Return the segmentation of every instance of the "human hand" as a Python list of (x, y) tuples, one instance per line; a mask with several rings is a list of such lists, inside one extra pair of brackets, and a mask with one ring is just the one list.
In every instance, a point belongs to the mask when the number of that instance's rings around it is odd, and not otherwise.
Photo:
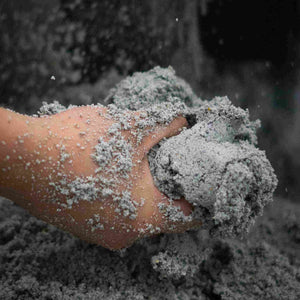
[[(171, 205), (166, 196), (155, 187), (149, 167), (147, 156), (148, 151), (163, 138), (178, 134), (188, 122), (182, 117), (175, 118), (169, 125), (158, 125), (152, 128), (139, 128), (138, 121), (142, 112), (128, 112), (127, 116), (129, 129), (118, 130), (118, 139), (112, 137), (111, 128), (118, 128), (118, 122), (110, 114), (107, 108), (98, 106), (86, 106), (73, 108), (55, 115), (38, 118), (26, 116), (3, 110), (0, 122), (0, 130), (5, 132), (3, 141), (0, 145), (1, 166), (0, 187), (0, 194), (14, 201), (37, 217), (75, 235), (84, 240), (112, 249), (118, 249), (130, 246), (138, 238), (164, 232), (182, 232), (197, 225), (195, 221), (185, 222), (171, 222), (160, 210), (157, 204), (162, 203), (166, 205), (179, 207), (185, 215), (189, 215), (192, 209), (191, 205), (183, 199), (174, 201)], [(113, 154), (106, 161), (101, 155)], [(129, 161), (119, 162), (121, 158)], [(98, 142), (101, 136), (103, 142)], [(117, 146), (121, 139), (121, 145)]]

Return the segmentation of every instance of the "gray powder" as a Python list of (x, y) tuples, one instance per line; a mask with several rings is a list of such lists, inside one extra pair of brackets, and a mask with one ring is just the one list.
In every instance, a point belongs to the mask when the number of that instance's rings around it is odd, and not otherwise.
[(37, 114), (40, 116), (47, 115), (51, 115), (67, 110), (67, 108), (59, 103), (59, 102), (55, 100), (53, 103), (48, 103), (45, 101), (42, 102), (42, 107), (38, 110)]
[[(195, 230), (180, 234), (162, 234), (153, 238), (139, 240), (132, 247), (118, 251), (110, 251), (96, 245), (90, 245), (60, 230), (33, 217), (8, 201), (0, 199), (0, 254), (1, 261), (0, 284), (0, 298), (11, 299), (130, 299), (221, 299), (226, 300), (241, 299), (300, 299), (299, 282), (299, 206), (280, 199), (272, 206), (268, 206), (263, 217), (257, 221), (247, 240), (216, 239), (206, 230)], [(193, 108), (183, 105), (180, 109), (175, 106), (184, 103), (184, 97), (178, 102), (157, 103), (156, 98), (169, 100), (169, 97), (157, 95), (146, 97), (146, 112), (136, 121), (142, 129), (159, 121), (168, 123), (181, 112), (189, 121), (190, 127), (177, 136), (160, 142), (148, 155), (155, 181), (159, 185), (160, 179), (156, 173), (160, 169), (168, 181), (160, 188), (171, 194), (174, 202), (181, 194), (195, 204), (194, 217), (201, 215), (208, 229), (222, 232), (223, 225), (226, 232), (237, 231), (236, 224), (246, 227), (253, 218), (269, 201), (277, 180), (263, 152), (255, 148), (257, 123), (250, 122), (248, 112), (232, 106), (227, 99), (217, 98), (211, 102), (193, 98)], [(103, 178), (97, 173), (91, 177), (60, 184), (70, 192), (76, 192), (69, 199), (89, 189), (84, 188), (86, 182), (97, 182), (102, 200), (111, 195), (115, 182), (112, 178)], [(134, 215), (128, 190), (124, 189), (125, 194), (114, 195), (124, 208), (119, 214), (125, 213), (126, 205), (130, 215)], [(104, 229), (100, 216), (97, 214), (85, 221), (95, 229)], [(171, 218), (181, 218), (177, 212), (161, 206)], [(120, 133), (121, 125), (110, 128), (113, 138)], [(94, 159), (100, 158), (102, 144), (95, 148)], [(151, 71), (132, 78), (144, 80)], [(175, 91), (178, 78), (174, 76), (174, 84), (168, 88)], [(134, 95), (137, 102), (139, 91), (130, 91)], [(208, 184), (215, 188), (215, 192), (210, 192)], [(122, 126), (129, 126), (126, 117)], [(135, 82), (136, 86), (143, 86), (144, 83)], [(149, 232), (157, 230), (149, 225)], [(191, 159), (195, 162), (195, 168), (190, 164)], [(206, 161), (199, 153), (205, 154)], [(197, 188), (201, 185), (202, 194)], [(185, 165), (191, 166), (190, 172)], [(174, 147), (176, 141), (178, 152)], [(175, 175), (173, 169), (179, 171)], [(89, 190), (88, 194), (96, 193)], [(166, 81), (162, 78), (160, 84)], [(113, 117), (118, 118), (118, 112)], [(199, 175), (195, 174), (197, 167)], [(164, 71), (169, 74), (170, 69)], [(154, 90), (159, 94), (159, 89)]]
[(120, 108), (134, 110), (144, 109), (150, 105), (167, 102), (172, 103), (183, 102), (189, 106), (193, 106), (193, 101), (197, 98), (188, 84), (183, 80), (177, 77), (173, 68), (171, 67), (167, 68), (155, 67), (149, 71), (141, 73), (137, 72), (121, 81), (115, 88), (111, 89), (109, 95), (104, 102), (108, 104), (113, 103)]
[(240, 108), (234, 107), (226, 97), (222, 98), (218, 97), (210, 102), (204, 102), (201, 107), (188, 112), (189, 119), (195, 120), (195, 125), (176, 136), (161, 142), (148, 156), (151, 170), (157, 187), (168, 196), (173, 199), (178, 199), (182, 197), (194, 205), (193, 217), (203, 222), (204, 228), (209, 228), (213, 232), (226, 235), (238, 235), (248, 231), (249, 227), (257, 216), (261, 214), (264, 206), (272, 200), (272, 196), (277, 184), (277, 180), (272, 167), (266, 157), (264, 152), (254, 147), (257, 141), (255, 131), (258, 126), (258, 122), (250, 122), (248, 113)]
[[(100, 246), (89, 244), (74, 237), (69, 234), (31, 216), (23, 209), (0, 197), (0, 299), (10, 300), (21, 299), (64, 299), (147, 300), (151, 299), (168, 300), (196, 299), (207, 300), (219, 299), (226, 300), (250, 300), (265, 299), (280, 300), (284, 299), (293, 300), (300, 299), (299, 271), (300, 261), (299, 245), (300, 227), (300, 206), (296, 203), (290, 203), (285, 199), (276, 199), (273, 205), (268, 206), (262, 218), (257, 221), (246, 241), (228, 239), (224, 240), (214, 240), (200, 230), (183, 234), (163, 234), (150, 239), (143, 239), (123, 251), (111, 251)], [(101, 222), (95, 214), (90, 221), (94, 226)]]
[[(56, 189), (68, 196), (69, 206), (81, 198), (95, 201), (102, 192), (101, 201), (110, 195), (118, 206), (116, 212), (132, 219), (136, 218), (136, 205), (131, 199), (130, 194), (131, 186), (125, 184), (122, 194), (113, 192), (118, 185), (125, 183), (132, 168), (132, 143), (123, 139), (122, 132), (134, 128), (138, 143), (160, 124), (169, 124), (176, 116), (183, 115), (188, 120), (189, 128), (185, 129), (177, 136), (162, 140), (159, 144), (152, 148), (148, 155), (150, 167), (156, 186), (170, 198), (170, 203), (183, 197), (194, 206), (193, 213), (187, 217), (177, 208), (159, 203), (159, 209), (169, 220), (183, 222), (195, 219), (202, 221), (204, 229), (209, 229), (211, 234), (228, 235), (238, 235), (246, 233), (257, 216), (261, 214), (264, 206), (272, 201), (272, 196), (277, 184), (276, 176), (264, 152), (257, 148), (256, 130), (260, 125), (260, 121), (250, 122), (248, 111), (236, 107), (225, 97), (217, 97), (210, 101), (203, 101), (195, 96), (187, 83), (175, 76), (173, 68), (164, 69), (157, 67), (145, 73), (137, 73), (125, 79), (112, 90), (106, 100), (108, 107), (108, 117), (116, 121), (108, 130), (109, 139), (104, 141), (101, 136), (92, 157), (99, 167), (91, 178), (84, 178), (63, 184)], [(44, 113), (64, 110), (57, 102), (52, 105), (46, 104), (39, 110)], [(111, 180), (103, 179), (98, 173), (105, 170)], [(143, 109), (134, 118), (129, 110)]]
[(183, 197), (193, 205), (194, 210), (191, 216), (186, 217), (176, 209), (162, 204), (158, 207), (171, 221), (189, 221), (193, 218), (200, 220), (203, 224), (203, 228), (209, 228), (211, 233), (223, 235), (239, 235), (247, 232), (257, 216), (262, 214), (263, 207), (272, 201), (273, 193), (277, 185), (277, 180), (272, 167), (266, 157), (265, 153), (256, 148), (257, 140), (256, 131), (260, 125), (260, 121), (253, 122), (249, 120), (249, 111), (233, 106), (227, 97), (217, 97), (210, 101), (203, 101), (196, 98), (187, 83), (176, 77), (172, 69), (157, 68), (144, 73), (136, 73), (131, 77), (125, 79), (111, 91), (108, 99), (121, 109), (129, 109), (133, 110), (144, 109), (147, 113), (147, 118), (143, 120), (141, 126), (154, 126), (160, 123), (168, 124), (178, 115), (185, 115), (191, 127), (177, 136), (163, 140), (150, 151), (148, 155), (150, 167), (156, 186), (173, 201)]

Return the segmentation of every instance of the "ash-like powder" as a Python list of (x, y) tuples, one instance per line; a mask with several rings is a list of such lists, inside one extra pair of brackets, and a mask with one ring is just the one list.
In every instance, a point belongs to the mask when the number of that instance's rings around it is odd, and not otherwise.
[(52, 115), (63, 111), (67, 110), (67, 108), (59, 103), (56, 99), (53, 103), (48, 103), (45, 101), (42, 102), (42, 107), (38, 110), (37, 114), (40, 116), (48, 115)]
[(204, 102), (200, 108), (190, 109), (187, 113), (188, 119), (195, 120), (193, 126), (180, 134), (163, 141), (156, 146), (148, 156), (151, 170), (156, 184), (159, 189), (172, 199), (179, 199), (183, 197), (194, 205), (193, 217), (202, 221), (204, 228), (208, 228), (214, 233), (224, 235), (237, 235), (245, 233), (253, 223), (255, 218), (262, 213), (263, 207), (272, 200), (273, 193), (277, 184), (277, 179), (271, 166), (264, 153), (255, 147), (257, 141), (255, 130), (259, 126), (259, 122), (250, 122), (248, 112), (233, 106), (227, 98), (218, 97), (210, 102)]
[[(263, 207), (271, 201), (277, 182), (273, 169), (266, 157), (265, 153), (257, 148), (256, 130), (260, 125), (259, 121), (249, 121), (249, 111), (234, 107), (227, 97), (217, 97), (210, 101), (203, 101), (195, 96), (188, 84), (176, 77), (173, 69), (157, 67), (145, 73), (136, 73), (120, 82), (110, 93), (106, 100), (109, 104), (107, 117), (115, 121), (108, 131), (108, 140), (100, 137), (91, 157), (99, 166), (94, 175), (88, 178), (67, 182), (64, 177), (56, 189), (68, 197), (69, 208), (81, 198), (91, 201), (102, 200), (109, 196), (118, 204), (117, 212), (132, 219), (136, 218), (136, 205), (130, 197), (131, 186), (125, 183), (132, 169), (132, 141), (125, 141), (121, 132), (128, 130), (134, 133), (137, 144), (160, 124), (168, 124), (179, 115), (185, 116), (190, 126), (178, 135), (168, 139), (164, 139), (149, 152), (148, 157), (150, 167), (156, 186), (169, 197), (170, 203), (183, 197), (193, 205), (194, 209), (193, 213), (187, 217), (177, 208), (159, 203), (159, 209), (169, 220), (185, 222), (194, 219), (200, 220), (205, 228), (209, 229), (211, 233), (222, 235), (240, 235), (245, 233), (258, 215), (262, 214)], [(45, 105), (39, 110), (44, 113), (58, 112), (65, 109), (57, 103)], [(121, 182), (125, 185), (122, 193), (114, 191)], [(109, 179), (98, 175), (105, 169)], [(134, 116), (131, 110), (139, 110)], [(62, 160), (67, 155), (62, 152)]]
[[(299, 299), (299, 205), (278, 198), (274, 206), (268, 206), (263, 217), (258, 220), (246, 241), (235, 239), (216, 239), (206, 230), (195, 230), (180, 234), (162, 234), (152, 239), (141, 239), (129, 248), (114, 252), (95, 245), (89, 245), (54, 227), (32, 217), (8, 201), (0, 199), (0, 249), (1, 255), (0, 298), (72, 299), (76, 298), (91, 299), (221, 299), (225, 300), (238, 299)], [(202, 216), (209, 229), (237, 233), (237, 223), (244, 230), (254, 218), (270, 200), (277, 181), (264, 152), (255, 147), (258, 122), (250, 122), (248, 112), (234, 107), (226, 98), (217, 98), (212, 101), (193, 100), (191, 109), (185, 106), (186, 101), (180, 96), (182, 103), (174, 101), (159, 103), (162, 99), (171, 100), (165, 95), (158, 95), (159, 91), (166, 94), (166, 89), (156, 89), (153, 97), (144, 97), (146, 108), (135, 121), (143, 129), (160, 121), (168, 123), (179, 114), (184, 114), (191, 126), (177, 136), (162, 141), (150, 151), (148, 155), (154, 178), (159, 187), (160, 178), (156, 173), (160, 169), (166, 180), (160, 188), (175, 201), (181, 194), (195, 204), (194, 217)], [(89, 196), (99, 194), (98, 201), (114, 194), (115, 181), (112, 176), (103, 178), (99, 172), (88, 178), (80, 178), (73, 181), (61, 176), (61, 183), (56, 183), (57, 193), (66, 193), (69, 200), (86, 192)], [(124, 107), (119, 110), (113, 105), (111, 117), (121, 121), (110, 128), (111, 138), (115, 138), (125, 126), (132, 126)], [(125, 188), (123, 193), (115, 194), (115, 200), (123, 206), (119, 213), (134, 217), (134, 210), (130, 204), (136, 205), (130, 198), (130, 191)], [(100, 214), (95, 214), (85, 222), (94, 229), (104, 230)], [(96, 146), (93, 158), (105, 163), (108, 151), (103, 145)], [(135, 86), (144, 86), (150, 72), (145, 72), (131, 77), (144, 82), (135, 82)], [(177, 212), (160, 205), (169, 218), (181, 218)], [(139, 92), (131, 85), (127, 92), (139, 103)], [(67, 152), (63, 149), (60, 157), (61, 165), (70, 161)], [(173, 83), (168, 89), (176, 91), (178, 79), (175, 75)], [(150, 233), (160, 231), (149, 224), (147, 229)], [(126, 90), (126, 81), (122, 81), (122, 90)], [(158, 85), (162, 85), (166, 82), (162, 77)], [(59, 107), (50, 109), (54, 113), (59, 111)], [(129, 96), (128, 103), (135, 109)], [(96, 185), (100, 191), (92, 190)], [(143, 138), (142, 129), (138, 135)], [(211, 186), (215, 188), (214, 192), (210, 191)], [(104, 156), (100, 156), (103, 147)], [(166, 68), (165, 73), (172, 72)], [(181, 109), (175, 107), (182, 104)]]
[(156, 186), (173, 201), (183, 197), (195, 206), (191, 216), (186, 217), (177, 210), (159, 203), (159, 209), (168, 218), (173, 221), (188, 221), (192, 218), (201, 220), (203, 227), (210, 229), (211, 233), (223, 235), (240, 235), (248, 232), (250, 226), (258, 215), (262, 214), (263, 207), (272, 200), (273, 193), (277, 185), (277, 180), (272, 167), (266, 157), (265, 153), (256, 148), (257, 142), (256, 130), (261, 126), (259, 121), (250, 121), (248, 111), (233, 106), (227, 97), (217, 97), (210, 101), (203, 101), (195, 96), (188, 85), (176, 76), (172, 69), (162, 69), (158, 67), (144, 73), (136, 73), (131, 77), (125, 79), (111, 91), (109, 98), (120, 110), (125, 109), (137, 110), (142, 109), (147, 112), (147, 119), (143, 119), (144, 126), (160, 123), (168, 124), (175, 116), (180, 114), (186, 117), (190, 125), (188, 129), (184, 130), (177, 136), (162, 140), (159, 144), (152, 148), (148, 155), (150, 167)]
[(193, 101), (197, 98), (188, 84), (183, 80), (177, 77), (173, 68), (171, 67), (167, 68), (155, 67), (149, 71), (141, 73), (137, 72), (121, 81), (115, 88), (111, 89), (109, 95), (105, 100), (106, 103), (113, 103), (118, 107), (122, 109), (138, 110), (143, 109), (154, 104), (164, 103), (166, 102), (173, 103), (183, 102), (189, 106), (193, 106)]

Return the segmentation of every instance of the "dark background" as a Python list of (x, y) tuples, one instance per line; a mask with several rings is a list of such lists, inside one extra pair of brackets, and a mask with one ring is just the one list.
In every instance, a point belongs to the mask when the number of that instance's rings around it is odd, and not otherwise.
[(227, 95), (234, 104), (249, 109), (252, 119), (262, 119), (262, 128), (258, 131), (260, 148), (265, 150), (279, 178), (277, 194), (298, 202), (300, 191), (300, 38), (299, 22), (300, 5), (298, 0), (241, 0), (153, 0), (149, 1), (127, 0), (43, 0), (0, 0), (0, 105), (25, 113), (32, 114), (40, 107), (42, 102), (57, 100), (63, 104), (87, 104), (101, 102), (110, 88), (124, 77), (134, 72), (147, 70), (157, 65), (165, 67), (171, 65), (193, 88), (202, 99), (210, 99), (215, 96)]

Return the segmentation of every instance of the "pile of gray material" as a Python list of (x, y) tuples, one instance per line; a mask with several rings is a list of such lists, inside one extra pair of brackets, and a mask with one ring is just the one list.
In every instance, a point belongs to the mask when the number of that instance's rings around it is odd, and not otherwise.
[(211, 233), (226, 235), (239, 235), (248, 232), (249, 226), (253, 224), (256, 217), (262, 214), (263, 207), (272, 201), (277, 182), (273, 169), (264, 152), (256, 148), (256, 132), (259, 122), (250, 122), (248, 112), (236, 107), (225, 97), (218, 97), (208, 102), (204, 102), (199, 108), (189, 109), (186, 115), (189, 120), (194, 120), (190, 127), (178, 135), (161, 142), (149, 155), (150, 167), (157, 187), (169, 197), (173, 199), (179, 199), (183, 197), (194, 206), (193, 217), (202, 221), (204, 228), (210, 229)]
[(110, 90), (109, 94), (104, 101), (107, 104), (113, 104), (122, 109), (139, 110), (157, 104), (167, 102), (174, 103), (183, 102), (188, 106), (192, 106), (197, 97), (193, 92), (190, 86), (182, 79), (176, 76), (173, 67), (164, 68), (156, 67), (146, 72), (137, 72), (121, 81), (116, 87)]
[[(155, 237), (142, 239), (129, 248), (114, 252), (97, 245), (91, 245), (33, 217), (10, 201), (0, 198), (0, 299), (98, 299), (121, 300), (125, 299), (142, 300), (156, 299), (165, 300), (194, 300), (233, 300), (281, 299), (300, 300), (300, 254), (299, 250), (300, 238), (300, 206), (285, 199), (277, 199), (273, 205), (268, 205), (263, 216), (256, 221), (246, 241), (232, 238), (213, 238), (209, 230), (188, 231), (183, 234), (162, 234)], [(258, 123), (249, 121), (248, 113), (231, 105), (227, 99), (219, 97), (209, 103), (196, 98), (186, 83), (180, 81), (182, 85), (177, 91), (176, 97), (188, 106), (182, 112), (190, 123), (190, 127), (177, 136), (160, 142), (148, 155), (154, 177), (159, 187), (159, 167), (167, 177), (176, 175), (169, 171), (175, 168), (174, 163), (181, 163), (171, 146), (178, 139), (186, 140), (187, 144), (192, 149), (191, 137), (198, 139), (200, 147), (210, 143), (216, 148), (206, 155), (211, 159), (212, 173), (205, 169), (203, 178), (225, 194), (224, 198), (217, 198), (228, 201), (224, 204), (225, 216), (231, 214), (233, 223), (247, 224), (252, 215), (247, 213), (246, 207), (253, 211), (253, 217), (259, 213), (263, 205), (270, 201), (271, 190), (275, 188), (276, 180), (272, 170), (263, 153), (256, 148), (256, 130)], [(107, 99), (108, 103), (114, 100), (116, 91), (120, 101), (135, 98), (135, 109), (148, 108), (149, 112), (158, 115), (159, 102), (164, 99), (172, 105), (173, 97), (146, 97), (152, 101), (141, 104), (138, 96), (144, 83), (147, 88), (147, 95), (160, 95), (164, 82), (170, 90), (178, 82), (172, 69), (155, 68), (149, 72), (134, 75), (134, 83), (139, 89), (129, 89), (123, 94), (122, 86), (126, 90), (127, 82), (133, 82), (131, 77), (120, 83)], [(176, 201), (177, 197), (186, 193), (186, 198), (196, 202), (195, 211), (204, 211), (206, 206), (209, 214), (214, 215), (220, 209), (210, 204), (217, 200), (208, 193), (208, 198), (199, 197), (199, 202), (190, 199), (196, 196), (197, 185), (190, 184), (179, 189), (174, 188), (174, 182), (168, 181), (161, 189)], [(237, 154), (243, 154), (240, 163), (242, 181), (240, 186), (245, 187), (244, 181), (250, 182), (248, 193), (243, 188), (237, 193), (235, 179), (230, 171), (239, 162), (235, 156), (227, 151), (226, 145)], [(66, 109), (57, 102), (53, 104), (45, 104), (40, 111), (40, 115), (57, 113)], [(228, 197), (230, 190), (225, 184), (232, 184), (234, 193), (243, 196), (239, 198)], [(164, 150), (172, 167), (160, 168), (161, 163), (165, 158)], [(216, 174), (225, 165), (226, 178), (223, 173), (213, 181), (210, 176)], [(222, 223), (228, 233), (231, 229), (230, 220)], [(197, 154), (192, 154), (186, 159), (185, 165)], [(208, 169), (207, 163), (200, 155), (200, 159)], [(247, 218), (239, 220), (242, 211)], [(188, 178), (189, 174), (184, 173), (183, 180)], [(216, 222), (207, 228), (217, 227)], [(260, 161), (265, 167), (259, 166)], [(148, 73), (152, 79), (148, 80)], [(154, 106), (150, 103), (156, 101)]]
[[(151, 150), (148, 155), (150, 167), (156, 186), (172, 200), (184, 198), (194, 206), (192, 218), (200, 220), (203, 224), (203, 228), (209, 229), (210, 233), (223, 236), (242, 235), (247, 232), (257, 216), (262, 214), (263, 207), (272, 201), (273, 193), (277, 185), (277, 180), (273, 169), (264, 152), (258, 149), (256, 131), (260, 125), (259, 121), (250, 121), (248, 111), (234, 106), (227, 97), (217, 97), (210, 101), (203, 101), (195, 96), (188, 84), (176, 76), (172, 68), (164, 69), (157, 67), (148, 72), (142, 73), (136, 73), (122, 81), (111, 91), (106, 101), (122, 109), (139, 110), (146, 110), (151, 113), (151, 107), (155, 107), (156, 114), (160, 113), (158, 103), (167, 102), (171, 105), (181, 102), (183, 104), (182, 115), (186, 117), (189, 123), (189, 127), (178, 135), (162, 141)], [(169, 211), (167, 216), (175, 220), (183, 217), (178, 214), (171, 216)]]
[(281, 299), (296, 300), (300, 299), (300, 254), (299, 250), (300, 238), (300, 206), (296, 203), (290, 203), (285, 199), (276, 199), (275, 204), (267, 207), (263, 216), (255, 224), (246, 241), (227, 239), (211, 239), (200, 231), (189, 234), (173, 234), (161, 235), (154, 238), (142, 240), (123, 252), (114, 252), (97, 245), (92, 245), (73, 237), (69, 234), (31, 216), (23, 209), (0, 197), (0, 299), (10, 300), (21, 299), (38, 299), (57, 300), (64, 299), (147, 300), (151, 299), (168, 300), (233, 300)]

